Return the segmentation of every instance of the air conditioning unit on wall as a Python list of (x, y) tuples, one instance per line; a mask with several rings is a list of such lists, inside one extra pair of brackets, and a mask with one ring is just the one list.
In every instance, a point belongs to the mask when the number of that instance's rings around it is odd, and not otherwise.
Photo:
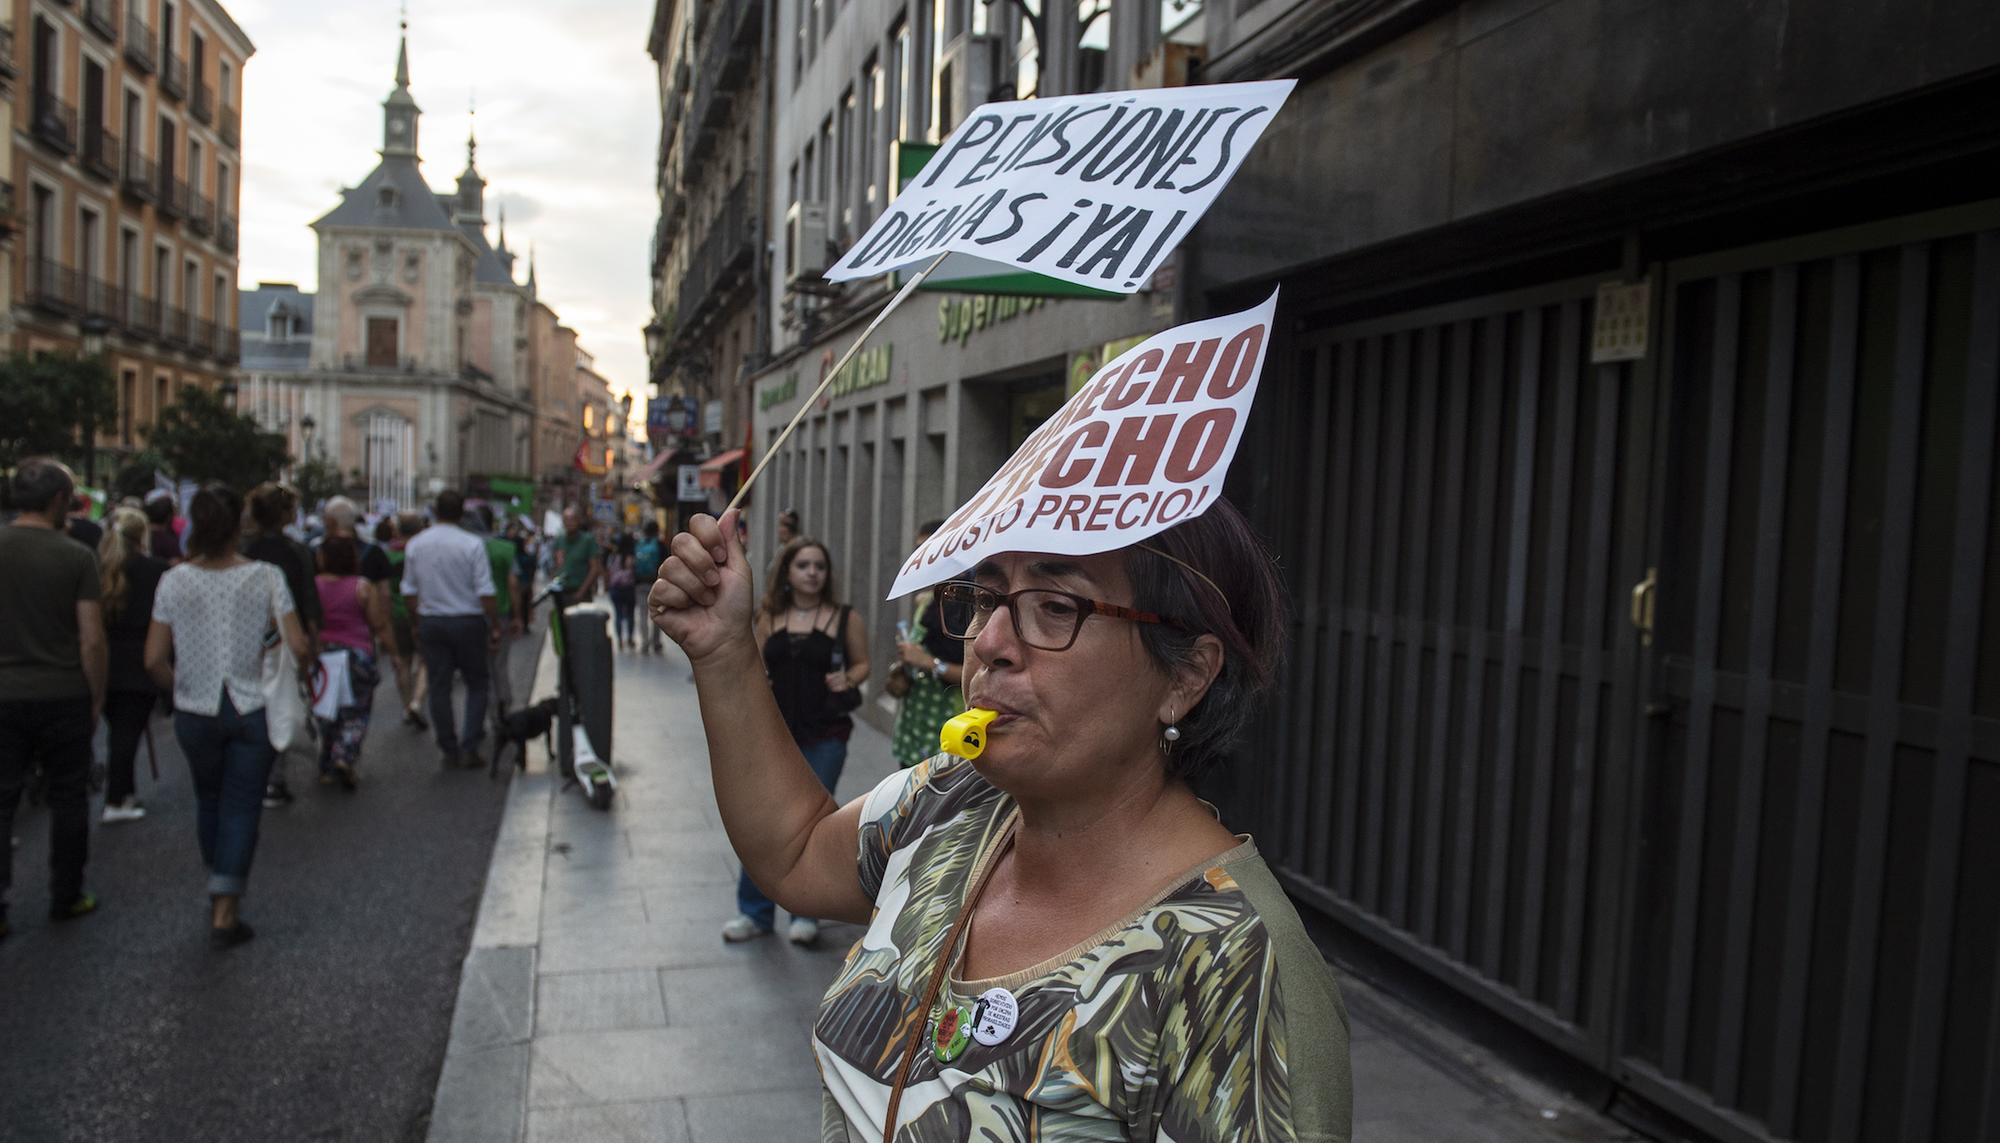
[(940, 66), (939, 81), (941, 134), (947, 134), (958, 126), (972, 109), (988, 100), (998, 74), (999, 40), (995, 36), (966, 33), (954, 38), (945, 48)]
[(829, 265), (827, 210), (823, 203), (799, 202), (791, 205), (786, 215), (785, 283), (789, 286), (802, 281), (816, 281), (822, 277)]

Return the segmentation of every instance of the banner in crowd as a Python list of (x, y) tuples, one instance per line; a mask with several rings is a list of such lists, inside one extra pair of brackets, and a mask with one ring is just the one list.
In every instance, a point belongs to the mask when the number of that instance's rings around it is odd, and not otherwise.
[(1145, 339), (1106, 364), (1025, 441), (1009, 461), (904, 563), (889, 593), (891, 599), (969, 571), (991, 555), (1008, 551), (1085, 555), (1119, 549), (1201, 514), (1219, 496), (1253, 401), (1269, 341), (1278, 294), (1275, 290), (1266, 302), (1250, 311), (1186, 324)]
[(1279, 80), (1104, 93), (986, 104), (974, 110), (854, 246), (825, 275), (834, 282), (868, 277), (922, 263), (952, 251), (933, 276), (941, 280), (1024, 270), (1120, 294), (1138, 291), (1212, 203), (1286, 100), (1296, 81)]

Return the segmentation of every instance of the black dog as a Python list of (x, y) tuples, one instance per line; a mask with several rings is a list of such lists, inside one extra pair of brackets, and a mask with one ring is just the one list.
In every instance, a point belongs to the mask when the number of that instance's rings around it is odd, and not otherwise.
[(558, 698), (550, 698), (519, 710), (509, 712), (500, 719), (501, 741), (496, 747), (490, 763), (490, 776), (497, 776), (501, 757), (508, 745), (513, 745), (517, 752), (515, 766), (524, 770), (526, 766), (526, 751), (528, 743), (535, 738), (542, 737), (552, 759), (554, 757), (552, 728), (556, 719), (559, 703)]

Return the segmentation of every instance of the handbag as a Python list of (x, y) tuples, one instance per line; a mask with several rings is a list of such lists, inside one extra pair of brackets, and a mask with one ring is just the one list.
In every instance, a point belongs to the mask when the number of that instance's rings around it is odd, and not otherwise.
[(280, 639), (272, 646), (267, 646), (262, 663), (261, 691), (264, 697), (268, 737), (273, 748), (282, 754), (294, 746), (311, 747), (313, 732), (308, 714), (309, 700), (302, 692), (297, 665), (284, 641)]
[[(860, 707), (862, 700), (860, 686), (851, 686), (843, 691), (828, 690), (828, 715), (833, 718), (843, 718)], [(844, 641), (850, 609), (843, 607), (840, 611), (832, 656), (832, 670), (845, 671)]]
[(342, 708), (355, 706), (352, 668), (354, 661), (352, 654), (346, 648), (336, 647), (321, 652), (319, 656), (320, 672), (312, 691), (312, 712), (315, 717), (329, 722), (336, 721)]

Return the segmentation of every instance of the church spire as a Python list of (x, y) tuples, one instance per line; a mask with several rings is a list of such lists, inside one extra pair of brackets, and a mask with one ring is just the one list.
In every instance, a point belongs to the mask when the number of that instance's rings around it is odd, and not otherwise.
[(399, 27), (399, 47), (394, 88), (384, 103), (384, 135), (382, 152), (385, 157), (394, 155), (416, 158), (418, 153), (418, 122), (420, 110), (410, 91), (407, 39), (407, 21), (406, 14)]
[(527, 279), (525, 287), (530, 297), (537, 296), (537, 286), (534, 245), (531, 241), (528, 263)]
[(476, 223), (483, 227), (484, 215), (483, 193), (487, 184), (476, 168), (476, 134), (472, 125), (473, 119), (476, 115), (476, 104), (469, 104), (468, 121), (467, 156), (466, 167), (457, 180), (457, 206), (455, 212), (455, 221)]

